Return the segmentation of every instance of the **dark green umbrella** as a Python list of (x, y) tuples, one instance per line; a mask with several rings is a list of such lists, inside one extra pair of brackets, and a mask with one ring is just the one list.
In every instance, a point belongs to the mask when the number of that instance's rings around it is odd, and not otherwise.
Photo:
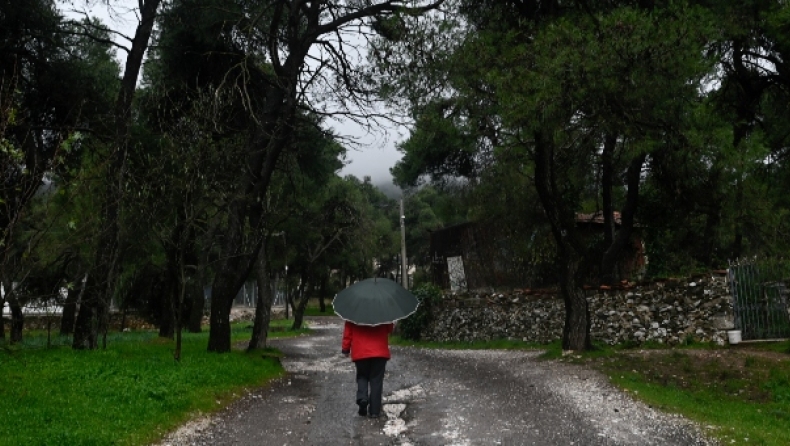
[(384, 278), (370, 278), (358, 282), (346, 288), (338, 293), (333, 300), (334, 311), (343, 319), (361, 325), (375, 326), (396, 321), (407, 317), (416, 311), (419, 301), (413, 294), (394, 281)]

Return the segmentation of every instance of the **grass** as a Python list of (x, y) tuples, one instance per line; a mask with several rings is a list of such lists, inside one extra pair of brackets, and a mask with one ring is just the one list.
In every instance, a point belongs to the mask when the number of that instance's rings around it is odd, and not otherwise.
[[(112, 333), (109, 337), (107, 350), (75, 351), (68, 347), (68, 341), (53, 337), (62, 345), (46, 349), (46, 334), (25, 333), (26, 341), (20, 345), (1, 347), (0, 352), (0, 428), (0, 445), (147, 445), (190, 418), (196, 412), (212, 412), (241, 395), (245, 389), (263, 385), (283, 373), (276, 351), (232, 352), (224, 355), (206, 352), (208, 333), (183, 334), (182, 360), (177, 364), (173, 359), (174, 341), (159, 338), (155, 332)], [(248, 323), (233, 325), (232, 338), (235, 346), (249, 338), (251, 330)], [(291, 336), (300, 332), (276, 331), (278, 325), (287, 325), (290, 321), (273, 321), (274, 327), (270, 337)]]
[[(699, 344), (670, 349), (615, 348), (607, 347), (591, 352), (571, 355), (563, 360), (595, 368), (607, 375), (612, 383), (644, 402), (663, 411), (680, 414), (704, 426), (707, 434), (720, 440), (723, 444), (742, 445), (787, 446), (790, 442), (790, 342), (754, 344), (725, 348)], [(557, 351), (547, 353), (546, 357), (558, 357)]]
[(305, 308), (304, 316), (335, 316), (334, 308), (328, 304), (325, 312), (321, 312), (319, 307), (315, 306), (309, 306)]

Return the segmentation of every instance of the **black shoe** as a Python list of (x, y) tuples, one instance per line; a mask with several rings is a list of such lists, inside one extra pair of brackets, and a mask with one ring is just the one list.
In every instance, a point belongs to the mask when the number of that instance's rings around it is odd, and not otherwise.
[(365, 416), (367, 415), (367, 411), (368, 403), (366, 400), (358, 400), (357, 403), (359, 407), (358, 414), (361, 416)]
[(369, 418), (374, 419), (378, 419), (380, 416), (380, 414), (372, 414), (372, 413), (368, 415)]

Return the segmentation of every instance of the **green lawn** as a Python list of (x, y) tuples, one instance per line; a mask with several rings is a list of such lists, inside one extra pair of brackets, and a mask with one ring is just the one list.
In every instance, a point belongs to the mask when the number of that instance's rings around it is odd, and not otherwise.
[(786, 446), (790, 444), (790, 355), (765, 357), (756, 352), (739, 352), (735, 355), (725, 350), (696, 352), (681, 349), (647, 356), (625, 352), (618, 352), (609, 357), (595, 360), (595, 366), (608, 375), (613, 383), (643, 401), (667, 412), (678, 413), (707, 427), (708, 433), (726, 444), (739, 445)]
[(335, 316), (334, 308), (331, 304), (331, 299), (328, 299), (325, 306), (325, 312), (321, 312), (318, 303), (311, 301), (305, 309), (304, 316)]
[[(246, 353), (240, 350), (225, 354), (207, 353), (207, 333), (184, 334), (182, 360), (177, 364), (173, 359), (174, 343), (151, 332), (112, 333), (106, 350), (88, 351), (75, 351), (63, 345), (45, 349), (46, 341), (41, 335), (25, 334), (29, 339), (21, 346), (1, 347), (0, 356), (0, 445), (147, 445), (186, 420), (196, 412), (212, 412), (242, 394), (245, 389), (262, 385), (283, 373), (275, 350)], [(233, 340), (235, 345), (250, 337), (249, 322), (234, 325)], [(272, 337), (290, 336), (301, 332), (278, 331), (270, 333)], [(285, 324), (289, 321), (274, 321), (275, 325)]]

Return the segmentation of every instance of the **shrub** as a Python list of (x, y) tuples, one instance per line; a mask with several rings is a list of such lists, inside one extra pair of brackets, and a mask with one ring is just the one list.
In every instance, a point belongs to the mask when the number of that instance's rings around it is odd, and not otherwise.
[(420, 304), (416, 312), (407, 318), (399, 322), (399, 328), (402, 339), (419, 341), (423, 331), (431, 321), (434, 307), (440, 302), (442, 296), (441, 289), (431, 284), (425, 284), (413, 290), (414, 295), (418, 298)]

